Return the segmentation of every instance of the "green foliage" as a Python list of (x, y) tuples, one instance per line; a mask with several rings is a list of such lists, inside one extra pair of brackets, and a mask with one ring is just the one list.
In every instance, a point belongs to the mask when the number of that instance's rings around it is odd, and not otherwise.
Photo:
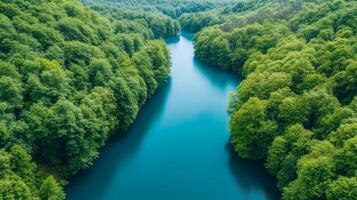
[(145, 38), (150, 39), (156, 39), (174, 36), (178, 35), (180, 28), (179, 23), (171, 18), (166, 16), (159, 13), (152, 13), (144, 11), (139, 13), (137, 10), (131, 10), (127, 7), (124, 11), (120, 5), (114, 6), (117, 4), (108, 4), (101, 2), (103, 3), (96, 3), (92, 8), (113, 20), (118, 20), (114, 25), (115, 33), (138, 33), (142, 34)]
[(347, 200), (354, 199), (357, 195), (357, 181), (356, 177), (339, 177), (337, 180), (329, 184), (327, 191), (327, 199), (332, 200)]
[[(66, 178), (91, 165), (93, 160), (98, 157), (98, 149), (104, 145), (109, 136), (115, 132), (125, 131), (135, 119), (141, 107), (154, 92), (160, 84), (164, 83), (169, 73), (169, 53), (163, 41), (150, 39), (176, 35), (179, 30), (178, 24), (167, 16), (144, 12), (139, 14), (129, 11), (114, 15), (116, 8), (108, 11), (108, 18), (84, 6), (76, 0), (62, 1), (16, 1), (0, 1), (0, 172), (0, 199), (12, 200), (38, 199), (61, 200), (66, 198), (62, 188)], [(125, 27), (132, 27), (128, 31)]]
[(347, 103), (352, 101), (353, 99), (357, 94), (357, 63), (355, 62), (347, 66), (345, 71), (342, 71), (335, 75), (334, 79), (335, 79), (334, 93), (336, 94), (337, 98), (339, 98), (343, 103)]
[(149, 0), (151, 1), (145, 0), (104, 0), (99, 3), (95, 0), (81, 0), (84, 4), (95, 5), (101, 4), (104, 2), (112, 6), (119, 7), (123, 7), (126, 9), (139, 11), (144, 10), (142, 11), (156, 12), (164, 14), (172, 18), (176, 18), (180, 17), (183, 13), (191, 13), (209, 10), (226, 4), (229, 0), (222, 1), (220, 0)]
[(220, 16), (213, 12), (200, 12), (196, 13), (188, 13), (184, 14), (178, 19), (181, 25), (183, 30), (193, 32), (197, 32), (206, 27), (214, 25), (223, 23), (223, 19)]
[(303, 9), (303, 2), (310, 3), (311, 8), (315, 4), (321, 3), (322, 2), (317, 0), (307, 1), (289, 1), (259, 0), (241, 0), (237, 1), (229, 1), (223, 5), (219, 5), (215, 8), (210, 10), (198, 13), (191, 13), (182, 15), (179, 19), (184, 30), (197, 32), (203, 28), (217, 24), (223, 31), (228, 32), (232, 31), (233, 29), (256, 23), (262, 23), (268, 21), (277, 21), (293, 17), (296, 13)]
[[(356, 125), (357, 108), (356, 87), (357, 35), (356, 22), (357, 5), (355, 1), (332, 0), (328, 1), (265, 1), (253, 0), (240, 2), (219, 10), (182, 16), (183, 26), (190, 28), (195, 15), (204, 17), (214, 13), (222, 21), (197, 33), (195, 39), (195, 54), (198, 59), (225, 69), (231, 70), (245, 77), (238, 89), (232, 96), (229, 105), (231, 141), (239, 155), (245, 158), (266, 160), (266, 167), (278, 179), (278, 187), (282, 190), (282, 199), (356, 199), (357, 154)], [(201, 20), (195, 19), (194, 24), (200, 24)]]
[(284, 134), (275, 138), (274, 141), (269, 149), (269, 152), (267, 161), (266, 166), (271, 173), (277, 176), (278, 182), (278, 186), (281, 188), (287, 185), (288, 183), (296, 178), (295, 171), (296, 173), (297, 162), (303, 155), (307, 154), (313, 142), (312, 139), (312, 133), (304, 128), (302, 125), (298, 124), (292, 126), (288, 128)]
[(32, 199), (32, 198), (36, 197), (38, 180), (34, 178), (41, 175), (37, 173), (37, 168), (36, 164), (31, 161), (31, 157), (21, 145), (14, 145), (11, 149), (7, 150), (2, 148), (0, 150), (0, 197), (6, 200), (13, 200), (17, 199), (22, 200)]
[(52, 200), (61, 200), (65, 199), (65, 195), (62, 189), (53, 176), (48, 176), (43, 182), (40, 188), (40, 197), (41, 199)]
[(231, 129), (232, 139), (231, 141), (239, 155), (246, 158), (261, 159), (265, 158), (267, 152), (267, 148), (277, 134), (277, 126), (275, 122), (267, 119), (267, 102), (254, 97), (250, 99), (232, 116), (231, 123)]
[(247, 60), (250, 54), (257, 52), (266, 53), (269, 48), (274, 47), (279, 39), (285, 36), (289, 32), (285, 26), (277, 26), (270, 23), (262, 24), (255, 24), (240, 28), (228, 33), (223, 32), (218, 28), (208, 28), (198, 33), (195, 38), (195, 53), (197, 58), (206, 62), (220, 67), (238, 72), (242, 72), (243, 65)]
[(317, 199), (324, 198), (325, 192), (329, 183), (331, 179), (334, 179), (336, 174), (335, 167), (332, 157), (334, 153), (335, 149), (333, 145), (326, 141), (320, 141), (322, 142), (317, 142), (312, 146), (309, 154), (307, 154), (300, 159), (297, 164), (297, 178), (284, 188), (283, 199)]

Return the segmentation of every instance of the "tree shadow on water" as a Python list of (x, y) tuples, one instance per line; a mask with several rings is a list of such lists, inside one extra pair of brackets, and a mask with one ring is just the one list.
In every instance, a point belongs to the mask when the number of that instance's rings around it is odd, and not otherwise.
[[(79, 189), (87, 191), (93, 194), (99, 194), (104, 191), (113, 178), (116, 177), (112, 175), (121, 168), (121, 164), (132, 158), (135, 154), (144, 140), (151, 126), (163, 116), (171, 86), (171, 78), (169, 78), (167, 83), (158, 88), (156, 92), (146, 103), (141, 110), (136, 120), (126, 132), (114, 135), (109, 139), (107, 144), (100, 151), (100, 155), (98, 159), (94, 161), (93, 166), (81, 171), (75, 176), (71, 178), (69, 182), (71, 183), (67, 188), (69, 200), (71, 196), (71, 190), (73, 193), (79, 193), (74, 190)], [(96, 199), (95, 196), (89, 196), (90, 199)]]
[(209, 80), (212, 85), (222, 90), (229, 86), (233, 85), (235, 87), (239, 84), (240, 80), (239, 76), (233, 72), (225, 71), (217, 67), (206, 64), (200, 61), (196, 58), (193, 59), (193, 64), (199, 73), (200, 73), (208, 80)]
[(183, 31), (181, 31), (180, 36), (181, 36), (185, 39), (187, 40), (191, 40), (192, 41), (194, 39), (195, 33)]
[[(229, 157), (228, 164), (233, 178), (240, 189), (241, 188), (244, 192), (251, 193), (249, 192), (259, 191), (263, 192), (267, 199), (272, 200), (281, 199), (280, 193), (276, 186), (276, 181), (274, 177), (270, 175), (264, 167), (263, 163), (258, 161), (246, 160), (238, 157), (237, 153), (234, 150), (229, 142), (225, 145), (225, 149)], [(242, 79), (235, 72), (225, 71), (217, 67), (201, 62), (197, 58), (193, 58), (192, 62), (195, 68), (204, 78), (210, 82), (212, 86), (222, 91), (223, 91), (228, 87), (236, 87)], [(182, 34), (182, 37), (187, 40), (192, 40), (192, 34)]]
[(170, 37), (165, 39), (165, 42), (168, 44), (174, 44), (179, 42), (180, 41), (180, 37), (178, 36), (173, 36), (175, 37)]
[(276, 181), (274, 177), (270, 175), (264, 167), (263, 162), (250, 160), (239, 158), (237, 154), (234, 150), (230, 143), (227, 143), (225, 147), (226, 150), (229, 155), (229, 166), (232, 174), (240, 188), (245, 191), (258, 190), (263, 191), (266, 197), (270, 200), (282, 199), (280, 193), (276, 185)]
[[(224, 70), (214, 66), (202, 62), (195, 57), (193, 57), (192, 63), (200, 74), (211, 82), (214, 87), (218, 87), (220, 89), (225, 89), (228, 85), (232, 85), (237, 86), (240, 81), (240, 77), (236, 73)], [(191, 41), (193, 40), (194, 34), (192, 33), (183, 32), (181, 35), (185, 40)]]

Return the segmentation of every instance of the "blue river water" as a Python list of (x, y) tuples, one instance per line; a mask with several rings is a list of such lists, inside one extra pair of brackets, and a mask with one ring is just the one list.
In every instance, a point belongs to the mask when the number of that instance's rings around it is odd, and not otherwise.
[(172, 65), (170, 78), (144, 106), (137, 119), (127, 133), (113, 136), (102, 150), (100, 156), (89, 169), (84, 170), (70, 180), (70, 183), (66, 189), (68, 200), (110, 200), (114, 199), (123, 200), (272, 200), (280, 198), (275, 181), (265, 170), (262, 163), (240, 159), (233, 151), (229, 143), (229, 118), (226, 112), (229, 95), (239, 85), (239, 80), (235, 75), (201, 63), (195, 59), (191, 34), (182, 34), (178, 37), (166, 40), (171, 53)]

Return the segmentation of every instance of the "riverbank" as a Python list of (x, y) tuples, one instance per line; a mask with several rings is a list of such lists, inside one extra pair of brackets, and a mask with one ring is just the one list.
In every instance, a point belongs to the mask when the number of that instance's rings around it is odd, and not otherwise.
[(273, 179), (264, 169), (263, 164), (238, 158), (231, 148), (229, 141), (228, 118), (226, 108), (230, 93), (235, 90), (240, 80), (234, 75), (204, 64), (194, 59), (192, 35), (185, 33), (179, 37), (166, 39), (171, 53), (172, 63), (171, 75), (167, 84), (158, 89), (157, 93), (144, 106), (137, 120), (132, 126), (127, 133), (112, 138), (102, 151), (100, 157), (95, 161), (93, 166), (74, 177), (67, 189), (68, 199), (104, 199), (181, 199), (226, 199), (253, 199), (264, 200), (280, 198)]

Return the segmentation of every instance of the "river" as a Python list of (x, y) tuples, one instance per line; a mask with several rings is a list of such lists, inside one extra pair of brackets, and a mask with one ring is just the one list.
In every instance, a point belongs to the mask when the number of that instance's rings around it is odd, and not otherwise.
[(68, 200), (110, 200), (114, 199), (123, 200), (272, 200), (280, 198), (279, 193), (275, 186), (275, 181), (265, 170), (262, 163), (244, 160), (237, 157), (229, 143), (229, 129), (226, 109), (230, 93), (235, 90), (240, 80), (232, 74), (201, 63), (195, 59), (191, 34), (183, 34), (179, 37), (166, 40), (171, 53), (172, 63), (171, 74), (167, 83), (158, 89), (157, 93), (146, 103), (135, 122), (127, 133), (112, 137), (108, 143), (101, 151), (100, 156), (89, 169), (84, 170), (70, 180), (70, 183), (66, 190)]

